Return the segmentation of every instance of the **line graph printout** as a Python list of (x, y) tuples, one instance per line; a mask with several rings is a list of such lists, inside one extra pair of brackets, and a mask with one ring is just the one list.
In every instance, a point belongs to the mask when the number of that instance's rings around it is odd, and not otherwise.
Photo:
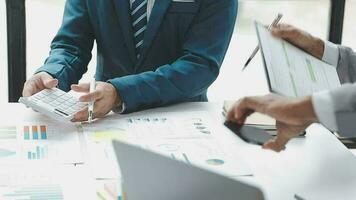
[(126, 116), (112, 122), (117, 126), (112, 125), (108, 130), (106, 123), (100, 123), (93, 127), (89, 124), (85, 124), (83, 127), (88, 155), (88, 162), (91, 167), (95, 177), (101, 179), (111, 179), (119, 176), (116, 157), (115, 157), (111, 141), (113, 139), (124, 141), (148, 150), (163, 154), (171, 158), (188, 164), (197, 165), (201, 167), (220, 172), (232, 177), (239, 176), (251, 175), (252, 172), (247, 164), (238, 155), (223, 144), (223, 142), (217, 139), (221, 133), (220, 128), (207, 111), (194, 111), (190, 112), (165, 112), (153, 114), (137, 115)]
[(40, 163), (32, 165), (0, 165), (0, 200), (52, 200), (75, 199), (95, 199), (95, 192), (96, 184), (95, 180), (91, 178), (90, 173), (85, 167), (70, 165), (56, 165)]
[(216, 140), (207, 138), (203, 139), (190, 139), (188, 138), (183, 140), (181, 139), (166, 139), (158, 140), (160, 139), (149, 140), (145, 139), (143, 140), (129, 141), (134, 145), (140, 146), (141, 148), (165, 155), (173, 159), (189, 164), (197, 165), (197, 166), (222, 173), (230, 177), (251, 175), (253, 174), (248, 165), (242, 160), (238, 156), (231, 152)]
[(271, 91), (284, 95), (294, 97), (309, 95), (319, 91), (332, 89), (340, 86), (340, 81), (335, 67), (320, 60), (305, 52), (282, 39), (271, 36), (273, 35), (262, 25), (256, 23), (256, 28), (265, 64)]

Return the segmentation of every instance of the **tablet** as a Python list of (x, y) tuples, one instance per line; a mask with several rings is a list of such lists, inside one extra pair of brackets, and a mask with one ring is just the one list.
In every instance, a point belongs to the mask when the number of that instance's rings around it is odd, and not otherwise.
[(253, 144), (262, 145), (268, 141), (274, 139), (274, 136), (273, 136), (266, 131), (256, 127), (246, 125), (242, 126), (239, 125), (233, 122), (232, 122), (227, 121), (223, 124), (228, 128), (236, 135), (246, 142)]
[(332, 89), (341, 86), (340, 81), (336, 69), (336, 67), (322, 61), (284, 40), (279, 38), (274, 37), (266, 27), (259, 23), (255, 22), (255, 25), (263, 60), (268, 83), (270, 91), (279, 94), (292, 97), (297, 97), (309, 95), (319, 91)]

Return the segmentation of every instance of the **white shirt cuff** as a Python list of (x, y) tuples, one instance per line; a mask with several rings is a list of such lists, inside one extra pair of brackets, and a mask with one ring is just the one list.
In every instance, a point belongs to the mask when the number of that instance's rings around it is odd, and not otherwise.
[(123, 101), (122, 105), (113, 109), (113, 112), (120, 114), (124, 113), (124, 112), (126, 109), (126, 105)]
[(331, 95), (328, 91), (322, 91), (317, 93), (313, 94), (312, 99), (313, 106), (316, 114), (318, 118), (319, 122), (332, 131), (338, 131), (337, 126), (334, 108)]
[(325, 41), (324, 44), (324, 53), (322, 59), (323, 61), (332, 65), (336, 67), (338, 65), (339, 57), (339, 50), (337, 45), (332, 43), (328, 41)]

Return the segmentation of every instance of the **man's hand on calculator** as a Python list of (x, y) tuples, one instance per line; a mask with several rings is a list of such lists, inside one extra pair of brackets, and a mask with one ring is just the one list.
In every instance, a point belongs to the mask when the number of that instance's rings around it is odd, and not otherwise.
[(94, 118), (102, 118), (115, 107), (121, 105), (121, 100), (114, 86), (109, 83), (101, 82), (96, 82), (96, 88), (93, 92), (89, 92), (90, 88), (90, 84), (86, 83), (77, 85), (75, 84), (71, 86), (73, 91), (78, 92), (86, 93), (78, 99), (71, 94), (54, 87), (58, 86), (58, 80), (53, 78), (52, 76), (45, 72), (41, 72), (34, 75), (24, 84), (23, 97), (18, 101), (33, 109), (56, 119), (63, 119), (67, 121), (77, 122), (88, 121), (88, 102), (94, 102)]
[(28, 80), (25, 82), (23, 92), (23, 97), (28, 97), (33, 95), (45, 89), (50, 89), (56, 87), (58, 84), (58, 80), (53, 78), (52, 76), (45, 72), (41, 72), (34, 75)]

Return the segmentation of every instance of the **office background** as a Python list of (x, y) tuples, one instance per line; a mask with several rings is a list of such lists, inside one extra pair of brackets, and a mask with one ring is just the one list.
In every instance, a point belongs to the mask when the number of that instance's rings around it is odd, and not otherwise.
[[(253, 22), (257, 20), (269, 24), (279, 12), (284, 14), (282, 22), (293, 24), (317, 36), (347, 45), (356, 49), (356, 40), (352, 38), (356, 35), (356, 28), (354, 20), (356, 16), (356, 0), (240, 0), (238, 18), (232, 40), (218, 79), (210, 88), (208, 94), (210, 101), (229, 99), (235, 99), (245, 95), (266, 94), (267, 86), (263, 72), (261, 56), (257, 56), (246, 71), (242, 73), (241, 68), (252, 51), (257, 44)], [(23, 83), (22, 79), (30, 77), (37, 68), (42, 65), (50, 50), (50, 43), (57, 31), (61, 23), (65, 0), (0, 0), (0, 104), (9, 101), (16, 101)], [(89, 70), (81, 81), (87, 81), (95, 73), (96, 57), (96, 48), (94, 45), (93, 58), (89, 66)], [(253, 90), (239, 86), (245, 83), (251, 83), (253, 80)]]

